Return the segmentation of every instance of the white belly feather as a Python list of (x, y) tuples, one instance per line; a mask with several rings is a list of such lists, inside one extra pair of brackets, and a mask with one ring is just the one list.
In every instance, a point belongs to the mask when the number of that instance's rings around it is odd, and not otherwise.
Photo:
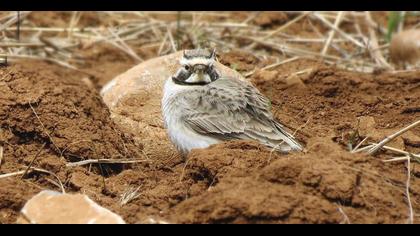
[(176, 146), (178, 150), (184, 153), (188, 153), (191, 149), (198, 148), (205, 148), (213, 144), (220, 142), (219, 140), (206, 136), (200, 134), (189, 128), (185, 126), (182, 119), (182, 115), (184, 111), (180, 108), (173, 106), (170, 101), (173, 99), (176, 99), (177, 93), (183, 92), (187, 89), (193, 89), (193, 86), (181, 86), (173, 83), (172, 79), (168, 79), (165, 84), (164, 88), (164, 92), (162, 102), (163, 116), (166, 128), (170, 139)]

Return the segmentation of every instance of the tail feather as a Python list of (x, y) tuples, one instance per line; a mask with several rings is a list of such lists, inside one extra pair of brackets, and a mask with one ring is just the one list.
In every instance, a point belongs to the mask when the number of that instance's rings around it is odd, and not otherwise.
[(285, 140), (271, 140), (265, 143), (268, 147), (275, 149), (281, 152), (285, 152), (286, 153), (294, 151), (302, 151), (303, 149), (302, 145), (297, 142), (296, 140), (288, 138), (283, 139)]
[(303, 150), (303, 146), (297, 141), (293, 135), (287, 132), (283, 125), (280, 124), (276, 122), (276, 126), (281, 136), (283, 136), (282, 138), (283, 142), (290, 146), (292, 152), (293, 151), (301, 151)]
[(303, 149), (302, 145), (297, 141), (295, 139), (292, 135), (287, 132), (282, 128), (277, 130), (279, 132), (267, 134), (269, 133), (264, 133), (256, 132), (251, 130), (247, 130), (245, 136), (243, 137), (239, 137), (237, 138), (251, 139), (256, 140), (269, 147), (285, 153), (293, 151), (302, 151)]

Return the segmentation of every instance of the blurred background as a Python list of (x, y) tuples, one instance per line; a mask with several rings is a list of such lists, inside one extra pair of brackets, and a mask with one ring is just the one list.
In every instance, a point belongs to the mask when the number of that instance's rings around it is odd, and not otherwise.
[[(97, 12), (22, 12), (0, 12), (0, 46), (1, 62), (23, 59), (43, 59), (106, 80), (138, 63), (151, 58), (171, 53), (183, 49), (206, 47), (215, 47), (219, 53), (236, 51), (235, 56), (246, 53), (266, 62), (263, 66), (274, 65), (286, 59), (313, 58), (351, 70), (367, 72), (384, 69), (395, 69), (390, 63), (390, 42), (394, 34), (403, 30), (420, 28), (420, 13), (415, 11), (399, 12), (276, 12)], [(229, 65), (245, 75), (255, 68), (245, 68), (238, 65)], [(247, 56), (242, 60), (253, 60)]]

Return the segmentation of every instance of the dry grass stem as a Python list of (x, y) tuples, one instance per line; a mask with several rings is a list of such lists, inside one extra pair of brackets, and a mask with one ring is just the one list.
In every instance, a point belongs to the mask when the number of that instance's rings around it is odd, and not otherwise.
[(410, 193), (410, 189), (409, 191), (410, 186), (411, 172), (411, 163), (410, 158), (411, 157), (407, 158), (407, 173), (406, 190), (406, 194), (409, 210), (409, 217), (408, 222), (409, 224), (413, 224), (414, 218), (414, 213), (411, 200)]
[(37, 158), (41, 153), (46, 145), (46, 143), (44, 143), (40, 149), (38, 151), (34, 157), (31, 161), (27, 168), (25, 172), (22, 176), (21, 178), (24, 178), (30, 169)]
[(386, 160), (383, 160), (384, 163), (391, 162), (406, 161), (410, 158), (408, 156), (404, 156), (402, 157), (398, 157)]
[[(420, 158), (420, 154), (413, 154), (406, 151), (405, 151), (395, 148), (383, 145), (385, 146), (381, 147), (386, 150), (395, 152), (399, 154), (407, 155), (411, 155), (416, 158)], [(374, 143), (373, 143), (373, 145), (379, 145)]]
[(7, 55), (5, 54), (1, 54), (0, 52), (0, 65), (7, 65)]
[(307, 16), (313, 12), (305, 12), (303, 13), (292, 20), (289, 21), (283, 25), (279, 27), (275, 30), (266, 36), (261, 39), (266, 39), (271, 37), (277, 34), (278, 33), (283, 31), (289, 27)]
[(12, 173), (2, 174), (0, 175), (0, 179), (11, 177), (20, 175), (25, 173), (26, 171), (27, 170), (23, 170), (21, 171), (14, 172)]
[(332, 29), (338, 33), (344, 38), (348, 39), (351, 42), (357, 46), (361, 48), (365, 48), (365, 47), (362, 43), (358, 41), (348, 34), (334, 26), (333, 24), (326, 19), (325, 18), (325, 17), (318, 13), (313, 13), (312, 15), (316, 17), (318, 19), (328, 27)]
[[(103, 30), (100, 28), (95, 27), (77, 28), (68, 29), (70, 28), (49, 27), (22, 27), (21, 25), (20, 30), (22, 32), (42, 32), (61, 33), (66, 33), (70, 32), (73, 33), (77, 32), (82, 33), (92, 33), (99, 30)], [(11, 32), (15, 32), (17, 29), (17, 27), (7, 27), (9, 28), (4, 28), (3, 30)]]
[(88, 159), (90, 160), (85, 160), (77, 162), (70, 163), (66, 164), (66, 167), (73, 167), (86, 165), (93, 164), (130, 164), (143, 162), (147, 162), (150, 160), (140, 159), (97, 159)]
[(189, 163), (193, 158), (188, 158), (190, 159), (187, 159), (183, 167), (182, 172), (179, 179), (179, 182), (182, 182), (183, 178), (184, 178), (186, 169)]
[[(109, 32), (115, 37), (116, 41), (120, 44), (119, 47), (121, 49), (129, 55), (138, 62), (140, 62), (144, 61), (139, 55), (132, 50), (132, 48), (125, 43), (112, 29), (108, 29)], [(114, 42), (113, 44), (115, 45), (119, 45), (118, 44)]]
[[(379, 50), (370, 50), (370, 53), (372, 57), (380, 67), (383, 67), (388, 69), (392, 69), (392, 67), (386, 60), (382, 54), (383, 53)], [(370, 41), (370, 48), (376, 49), (380, 47), (379, 46), (378, 40), (374, 29), (371, 25), (368, 29), (370, 38), (369, 43)], [(368, 22), (371, 21), (372, 21), (371, 15), (369, 11), (366, 11), (366, 18)]]
[(169, 37), (169, 36), (168, 32), (163, 38), (161, 43), (160, 44), (159, 48), (157, 52), (157, 56), (158, 56), (162, 55), (162, 52), (164, 48)]
[(44, 44), (40, 43), (35, 43), (37, 42), (31, 43), (32, 42), (27, 43), (17, 42), (0, 42), (0, 48), (18, 47), (29, 47), (27, 48), (34, 47), (41, 47), (45, 46)]
[(327, 59), (334, 61), (334, 64), (347, 62), (352, 64), (353, 65), (359, 65), (368, 66), (372, 68), (376, 67), (375, 66), (374, 64), (368, 63), (366, 61), (353, 59), (349, 58), (344, 58), (332, 55), (327, 55), (329, 54), (323, 55), (318, 52), (309, 51), (304, 49), (296, 48), (291, 47), (286, 45), (278, 45), (278, 44), (267, 41), (262, 41), (258, 39), (250, 37), (245, 37), (252, 40), (253, 40), (262, 45), (278, 51), (284, 53), (295, 56), (299, 56), (308, 58), (319, 59), (319, 57)]
[[(31, 11), (27, 11), (25, 12), (20, 12), (18, 17), (15, 12), (10, 13), (12, 14), (11, 15), (10, 19), (6, 22), (0, 25), (0, 32), (6, 29), (12, 25), (17, 23), (19, 19), (19, 21), (21, 21), (26, 17), (27, 17), (30, 12)], [(16, 26), (14, 31), (15, 33), (18, 29), (18, 26), (17, 28)]]
[(171, 30), (170, 31), (169, 27), (167, 27), (167, 31), (172, 48), (172, 51), (175, 52), (177, 51), (177, 45), (175, 43)]
[(140, 190), (140, 186), (136, 188), (132, 187), (129, 187), (121, 196), (120, 201), (119, 201), (121, 206), (123, 206), (134, 200), (140, 196), (141, 194), (137, 192)]
[(420, 120), (419, 120), (391, 135), (387, 137), (379, 143), (373, 146), (368, 152), (371, 156), (372, 155), (374, 154), (386, 144), (402, 134), (411, 129), (419, 125), (420, 125)]
[(357, 152), (359, 148), (369, 137), (367, 136), (357, 145), (356, 146), (351, 152), (353, 153)]
[[(31, 166), (30, 171), (52, 175), (53, 177), (57, 179), (62, 192), (63, 193), (65, 193), (64, 184), (63, 186), (62, 182), (57, 175), (51, 172), (44, 169), (36, 168), (32, 167)], [(27, 175), (27, 171), (25, 167), (25, 170), (18, 171), (11, 173), (4, 174), (0, 175), (0, 179), (22, 175), (26, 173)]]
[[(272, 64), (264, 67), (259, 70), (263, 70), (261, 71), (265, 70), (269, 70), (279, 66), (287, 63), (292, 62), (300, 58), (301, 57), (296, 56), (295, 57), (289, 58), (285, 60), (278, 62)], [(256, 72), (256, 70), (252, 70), (254, 71), (249, 72), (244, 75), (246, 77), (248, 77), (252, 75)]]
[[(274, 36), (275, 35), (289, 27), (298, 21), (302, 19), (308, 15), (312, 13), (310, 12), (304, 12), (299, 16), (281, 26), (267, 35), (261, 38), (261, 40), (264, 40)], [(253, 43), (246, 48), (250, 49), (254, 48), (257, 44), (255, 42)]]
[(50, 135), (47, 131), (46, 127), (45, 126), (36, 112), (31, 103), (29, 103), (29, 105), (38, 121), (39, 121), (43, 129), (43, 131), (48, 137), (51, 142), (54, 146), (57, 151), (61, 152), (57, 145), (55, 143)]
[(0, 146), (0, 171), (3, 163), (4, 153), (4, 147), (2, 146)]
[(359, 149), (353, 151), (352, 153), (357, 153), (361, 152), (366, 151), (372, 148), (374, 145), (369, 145), (361, 148), (357, 148)]
[[(328, 39), (327, 40), (321, 53), (323, 55), (325, 55), (326, 54), (334, 36), (336, 31), (332, 30), (329, 33)], [(342, 17), (344, 16), (344, 12), (342, 11), (340, 11), (337, 15), (334, 25), (335, 28), (338, 28), (340, 23), (341, 23)]]
[(351, 223), (348, 216), (347, 215), (344, 211), (341, 206), (338, 206), (338, 209), (339, 211), (342, 215), (344, 219), (344, 223), (347, 224), (351, 224)]

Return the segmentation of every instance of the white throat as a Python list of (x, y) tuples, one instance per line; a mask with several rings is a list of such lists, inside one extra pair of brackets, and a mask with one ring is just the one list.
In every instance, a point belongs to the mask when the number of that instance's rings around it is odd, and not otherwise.
[(189, 83), (208, 83), (212, 82), (210, 76), (206, 73), (194, 73), (184, 82)]

